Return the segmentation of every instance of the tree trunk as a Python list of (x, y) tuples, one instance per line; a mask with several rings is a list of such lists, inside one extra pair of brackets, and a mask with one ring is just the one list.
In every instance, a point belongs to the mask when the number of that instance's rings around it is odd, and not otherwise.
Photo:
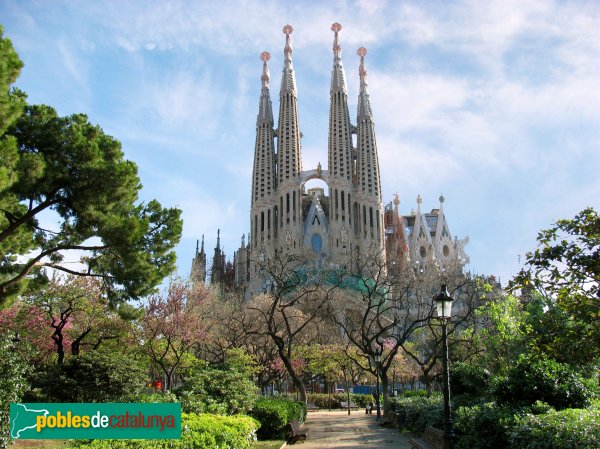
[(73, 356), (78, 356), (80, 353), (80, 348), (82, 340), (84, 339), (91, 330), (91, 328), (87, 328), (84, 332), (75, 339), (71, 344), (71, 352)]
[(383, 412), (384, 416), (388, 414), (388, 413), (391, 408), (391, 406), (389, 394), (389, 380), (386, 372), (381, 371), (381, 381), (383, 392)]
[(348, 410), (348, 415), (352, 414), (351, 413), (350, 408), (351, 399), (350, 401), (349, 383), (347, 379), (345, 379), (346, 389), (347, 394)]
[(278, 351), (279, 355), (282, 360), (287, 371), (291, 378), (294, 385), (298, 390), (300, 394), (300, 401), (306, 404), (307, 402), (307, 396), (305, 387), (301, 379), (295, 371), (283, 348), (278, 346)]

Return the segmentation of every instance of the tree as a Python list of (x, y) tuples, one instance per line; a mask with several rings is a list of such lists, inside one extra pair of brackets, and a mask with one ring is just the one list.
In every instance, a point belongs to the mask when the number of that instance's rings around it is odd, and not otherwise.
[(365, 257), (359, 268), (356, 288), (339, 296), (340, 301), (331, 304), (331, 315), (347, 336), (349, 343), (357, 348), (361, 359), (357, 360), (363, 368), (375, 375), (379, 373), (383, 389), (385, 411), (389, 409), (389, 376), (396, 356), (401, 348), (408, 349), (407, 343), (420, 329), (438, 325), (431, 320), (434, 315), (433, 295), (440, 289), (440, 284), (445, 283), (456, 301), (455, 312), (456, 316), (468, 316), (480, 299), (476, 283), (468, 276), (463, 274), (460, 266), (449, 266), (442, 268), (431, 264), (416, 270), (407, 264), (399, 271), (383, 262), (381, 257)]
[(195, 358), (194, 354), (205, 334), (201, 319), (201, 311), (203, 303), (209, 293), (204, 284), (191, 286), (178, 280), (172, 280), (165, 294), (156, 294), (151, 296), (145, 309), (145, 315), (141, 322), (139, 339), (142, 343), (140, 348), (150, 359), (153, 365), (161, 371), (165, 379), (164, 389), (168, 391), (173, 388), (177, 373), (180, 368), (185, 368), (187, 362), (192, 363)]
[(313, 330), (316, 334), (318, 325), (323, 323), (327, 306), (341, 281), (339, 273), (324, 272), (315, 265), (312, 255), (301, 253), (295, 254), (288, 251), (281, 251), (272, 255), (271, 259), (255, 262), (271, 285), (270, 291), (255, 297), (248, 307), (254, 326), (247, 331), (251, 335), (261, 335), (269, 337), (277, 347), (277, 352), (293, 383), (300, 393), (300, 400), (306, 404), (306, 390), (301, 378), (293, 364), (295, 346), (301, 343)]
[(538, 304), (529, 309), (532, 314), (537, 350), (547, 354), (557, 360), (580, 366), (589, 365), (600, 358), (600, 218), (594, 209), (586, 208), (571, 219), (558, 220), (551, 228), (539, 232), (537, 239), (539, 248), (527, 254), (526, 265), (511, 283), (511, 288), (515, 290), (520, 289), (526, 300)]
[(101, 283), (97, 278), (81, 277), (69, 275), (63, 278), (55, 276), (47, 287), (34, 293), (27, 298), (31, 311), (42, 312), (46, 327), (51, 330), (51, 337), (57, 356), (57, 363), (62, 364), (68, 351), (74, 356), (80, 355), (82, 347), (96, 350), (107, 341), (122, 339), (131, 334), (131, 320), (141, 317), (141, 311), (126, 303), (121, 303), (116, 306), (109, 303)]
[[(10, 64), (0, 83), (3, 106), (0, 115), (0, 209), (0, 306), (21, 292), (46, 280), (45, 267), (80, 276), (96, 277), (102, 280), (111, 300), (116, 301), (126, 298), (139, 298), (150, 293), (175, 268), (175, 255), (172, 249), (179, 242), (182, 226), (179, 209), (164, 209), (156, 200), (141, 204), (136, 200), (141, 187), (135, 164), (124, 159), (120, 143), (89, 122), (83, 113), (60, 118), (50, 106), (27, 106), (23, 114), (18, 117), (21, 94), (4, 90), (18, 75), (19, 62), (6, 40), (2, 40), (1, 50)], [(84, 268), (76, 269), (64, 263), (65, 252), (82, 254), (80, 261)], [(44, 214), (44, 221), (56, 219), (58, 226), (52, 227), (43, 224), (40, 218)]]
[(482, 368), (488, 369), (491, 373), (504, 375), (519, 355), (527, 351), (528, 340), (530, 340), (528, 333), (530, 328), (528, 324), (529, 314), (521, 301), (515, 296), (503, 292), (493, 296), (492, 300), (487, 301), (475, 311), (475, 319), (468, 330), (470, 339), (474, 347), (473, 358)]
[[(468, 361), (478, 358), (483, 358), (487, 349), (483, 346), (486, 342), (491, 348), (493, 344), (499, 344), (492, 336), (498, 337), (498, 331), (513, 322), (493, 321), (491, 325), (486, 319), (500, 319), (498, 315), (504, 318), (502, 312), (507, 313), (503, 302), (497, 303), (500, 290), (494, 286), (495, 279), (482, 276), (473, 276), (456, 272), (440, 274), (443, 279), (451, 285), (454, 300), (452, 318), (447, 328), (448, 344), (449, 352), (452, 363)], [(442, 374), (443, 353), (442, 331), (439, 320), (432, 317), (425, 325), (416, 331), (406, 343), (402, 345), (405, 352), (419, 368), (421, 380), (425, 383), (427, 391), (431, 392), (435, 381), (439, 381)], [(508, 342), (511, 337), (516, 340), (516, 335), (507, 336), (503, 331), (504, 343)], [(481, 310), (490, 312), (491, 316), (487, 317)], [(509, 347), (498, 348), (494, 347), (508, 351)], [(502, 359), (496, 361), (502, 364)]]

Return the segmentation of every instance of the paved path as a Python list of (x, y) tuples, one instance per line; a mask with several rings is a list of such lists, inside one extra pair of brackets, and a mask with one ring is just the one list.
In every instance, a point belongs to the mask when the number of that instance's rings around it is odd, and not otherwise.
[(352, 449), (378, 448), (383, 449), (410, 449), (408, 438), (401, 434), (397, 428), (381, 428), (376, 421), (376, 415), (366, 415), (363, 410), (353, 411), (349, 417), (346, 411), (321, 411), (308, 413), (307, 420), (305, 426), (309, 434), (306, 442), (295, 445), (298, 449), (335, 449), (339, 448)]

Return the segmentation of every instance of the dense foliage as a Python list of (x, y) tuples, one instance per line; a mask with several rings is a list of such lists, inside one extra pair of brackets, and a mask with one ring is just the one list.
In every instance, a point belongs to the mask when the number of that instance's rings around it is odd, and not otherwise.
[(536, 449), (544, 449), (548, 448), (557, 449), (596, 449), (600, 447), (600, 408), (593, 408), (589, 409), (570, 409), (558, 411), (552, 410), (540, 415), (528, 414), (518, 418), (510, 430), (508, 437), (509, 445), (504, 447)]
[(558, 409), (587, 407), (594, 395), (595, 391), (594, 382), (583, 378), (577, 371), (567, 365), (548, 359), (523, 355), (509, 371), (508, 376), (498, 382), (494, 387), (494, 394), (500, 404), (529, 405), (539, 401), (544, 402)]
[(16, 344), (11, 336), (4, 332), (0, 332), (0, 447), (6, 447), (9, 439), (9, 422), (10, 402), (16, 402), (20, 400), (22, 395), (28, 387), (26, 376), (29, 369), (21, 354), (17, 351)]
[(553, 227), (541, 231), (538, 235), (538, 248), (527, 254), (526, 266), (513, 281), (512, 287), (530, 296), (541, 295), (543, 299), (537, 314), (533, 335), (533, 342), (536, 349), (559, 361), (579, 366), (589, 365), (600, 359), (600, 331), (598, 309), (598, 298), (600, 298), (600, 217), (594, 209), (588, 207), (571, 219), (558, 220)]
[(435, 394), (430, 397), (417, 396), (411, 397), (403, 397), (395, 399), (393, 403), (396, 410), (400, 415), (400, 426), (404, 429), (416, 433), (420, 433), (424, 431), (426, 427), (433, 426), (438, 428), (442, 428), (443, 412), (443, 400), (440, 394)]
[[(45, 267), (73, 274), (100, 278), (111, 300), (142, 297), (150, 293), (175, 267), (174, 246), (178, 243), (182, 229), (181, 210), (163, 208), (155, 199), (145, 204), (137, 201), (141, 186), (135, 163), (124, 159), (120, 142), (104, 133), (99, 126), (91, 124), (83, 113), (61, 118), (52, 107), (44, 105), (25, 105), (25, 96), (10, 87), (18, 76), (22, 64), (8, 39), (3, 39), (0, 30), (0, 211), (0, 307), (28, 288), (38, 287), (46, 278)], [(64, 251), (79, 251), (84, 268), (79, 270), (63, 263)], [(51, 229), (40, 226), (41, 214), (58, 224)]]
[(32, 389), (27, 398), (29, 402), (127, 402), (136, 398), (147, 383), (147, 371), (145, 367), (130, 357), (115, 352), (94, 351), (67, 358), (64, 364), (41, 367), (33, 376), (31, 381)]
[(229, 414), (246, 413), (254, 404), (258, 397), (258, 390), (245, 369), (228, 364), (219, 368), (211, 367), (201, 361), (197, 361), (190, 370), (183, 385), (177, 391), (182, 403), (182, 407), (184, 411), (199, 413), (206, 413)]
[(515, 447), (508, 444), (508, 430), (513, 424), (519, 410), (506, 407), (501, 407), (493, 403), (485, 403), (479, 405), (460, 407), (456, 410), (454, 422), (456, 432), (458, 437), (456, 447), (458, 449), (503, 449), (509, 447)]
[(304, 422), (306, 415), (306, 408), (303, 403), (281, 399), (270, 399), (264, 398), (257, 401), (250, 414), (261, 423), (258, 433), (259, 439), (272, 439), (284, 437), (288, 423), (293, 420)]
[(463, 402), (476, 401), (487, 393), (490, 379), (490, 373), (481, 366), (469, 363), (461, 362), (452, 365), (452, 375), (450, 379), (452, 395), (455, 401)]

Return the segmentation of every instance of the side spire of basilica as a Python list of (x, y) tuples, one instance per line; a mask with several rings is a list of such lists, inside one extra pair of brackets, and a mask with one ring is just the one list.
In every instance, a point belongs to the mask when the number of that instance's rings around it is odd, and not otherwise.
[(270, 240), (273, 236), (272, 228), (276, 224), (273, 212), (273, 199), (276, 187), (276, 175), (275, 134), (271, 99), (269, 86), (270, 76), (268, 65), (270, 54), (265, 51), (259, 56), (263, 63), (263, 69), (261, 77), (261, 91), (256, 126), (256, 135), (254, 155), (251, 207), (251, 236), (254, 240), (255, 247), (261, 241)]
[(379, 165), (375, 131), (368, 90), (367, 73), (364, 62), (367, 52), (366, 48), (362, 47), (356, 52), (360, 57), (359, 75), (360, 79), (360, 88), (357, 113), (357, 146), (356, 151), (357, 195), (359, 199), (359, 232), (362, 238), (362, 244), (375, 248), (381, 248), (384, 240), (383, 230), (384, 224)]

